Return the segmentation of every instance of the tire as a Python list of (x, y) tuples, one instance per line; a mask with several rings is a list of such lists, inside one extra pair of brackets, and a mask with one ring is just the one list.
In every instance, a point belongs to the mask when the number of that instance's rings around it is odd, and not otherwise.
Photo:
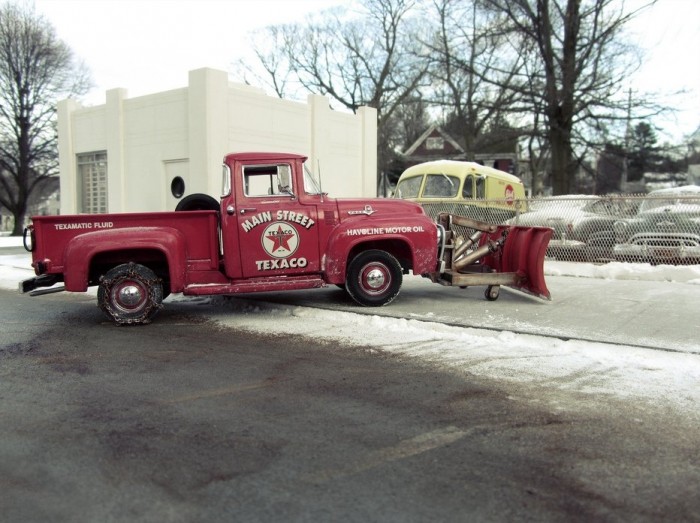
[(402, 283), (402, 269), (397, 259), (389, 253), (379, 250), (367, 250), (355, 256), (348, 266), (346, 277), (346, 291), (357, 303), (363, 306), (382, 306), (391, 302), (399, 293)]
[(178, 211), (211, 210), (219, 210), (219, 202), (211, 196), (200, 193), (196, 193), (187, 196), (178, 203), (175, 210)]
[(489, 301), (493, 301), (497, 300), (500, 294), (500, 285), (489, 285), (486, 289), (484, 293), (485, 299)]
[(158, 278), (152, 270), (142, 265), (133, 263), (127, 263), (115, 267), (109, 270), (100, 280), (97, 297), (98, 305), (107, 317), (118, 324), (148, 324), (162, 307), (163, 295), (163, 289), (162, 280)]

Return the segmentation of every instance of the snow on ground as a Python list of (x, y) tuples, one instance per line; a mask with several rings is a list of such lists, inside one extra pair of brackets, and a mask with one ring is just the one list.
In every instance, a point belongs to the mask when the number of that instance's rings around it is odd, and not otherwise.
[[(213, 302), (216, 306), (207, 310), (213, 320), (224, 326), (269, 334), (302, 335), (330, 343), (343, 343), (389, 353), (396, 353), (433, 362), (461, 371), (526, 387), (539, 385), (591, 395), (609, 395), (622, 399), (674, 408), (696, 418), (700, 417), (700, 357), (696, 354), (687, 354), (576, 340), (564, 340), (548, 337), (450, 326), (435, 322), (380, 317), (373, 315), (272, 304), (255, 300), (216, 298), (188, 298), (175, 295), (167, 299), (193, 304)], [(642, 281), (669, 281), (693, 285), (700, 285), (700, 265), (680, 267), (614, 263), (598, 265), (546, 261), (545, 272), (550, 276), (638, 280)], [(18, 281), (32, 276), (28, 255), (0, 253), (0, 288), (17, 289)], [(20, 245), (17, 238), (0, 237), (0, 247)]]

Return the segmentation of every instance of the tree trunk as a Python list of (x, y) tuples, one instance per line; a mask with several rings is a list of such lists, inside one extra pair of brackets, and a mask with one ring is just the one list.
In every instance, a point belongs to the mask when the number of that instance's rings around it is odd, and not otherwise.
[(25, 212), (19, 213), (13, 213), (14, 223), (13, 229), (11, 235), (14, 236), (22, 236), (24, 229), (24, 224)]
[(553, 195), (563, 195), (570, 194), (571, 182), (575, 174), (575, 165), (572, 159), (572, 154), (570, 138), (570, 132), (557, 126), (552, 126), (550, 129), (552, 184)]

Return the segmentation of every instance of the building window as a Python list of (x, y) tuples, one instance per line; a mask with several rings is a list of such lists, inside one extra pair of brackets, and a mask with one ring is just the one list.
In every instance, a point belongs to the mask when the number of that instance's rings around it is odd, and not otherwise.
[(428, 137), (426, 140), (426, 149), (431, 150), (440, 150), (444, 149), (444, 139), (441, 137)]
[(107, 154), (105, 151), (77, 155), (78, 180), (81, 188), (81, 205), (79, 211), (83, 213), (104, 213), (108, 212), (107, 203)]

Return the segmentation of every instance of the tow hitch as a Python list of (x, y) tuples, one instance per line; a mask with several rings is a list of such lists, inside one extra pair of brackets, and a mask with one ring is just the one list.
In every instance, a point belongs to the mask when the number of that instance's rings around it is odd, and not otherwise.
[(550, 300), (551, 296), (544, 279), (544, 259), (549, 241), (552, 235), (552, 229), (544, 227), (525, 227), (505, 225), (495, 225), (470, 219), (462, 216), (443, 213), (438, 216), (438, 224), (445, 229), (443, 255), (440, 261), (440, 270), (428, 276), (432, 281), (443, 285), (465, 287), (477, 285), (486, 285), (485, 298), (490, 301), (498, 299), (501, 285), (509, 286), (540, 298)]

